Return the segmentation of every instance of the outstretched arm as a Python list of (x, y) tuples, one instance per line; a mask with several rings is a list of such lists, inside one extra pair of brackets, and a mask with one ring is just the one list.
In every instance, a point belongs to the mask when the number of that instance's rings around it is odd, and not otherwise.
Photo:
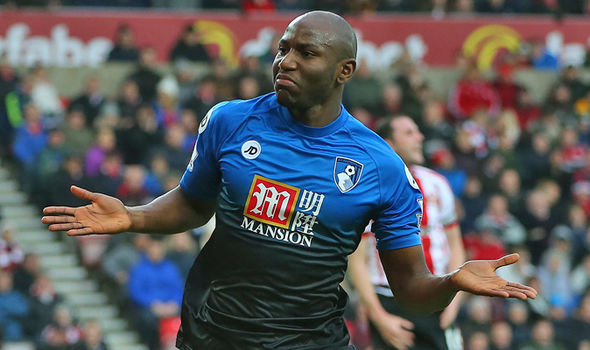
[(92, 203), (78, 208), (58, 206), (47, 207), (42, 211), (46, 216), (42, 217), (42, 222), (49, 225), (49, 231), (67, 231), (67, 235), (110, 234), (125, 232), (158, 233), (176, 233), (205, 224), (213, 214), (215, 206), (215, 202), (193, 201), (186, 197), (179, 186), (145, 205), (134, 207), (126, 207), (119, 199), (99, 193), (94, 193), (72, 185), (71, 190), (73, 194), (82, 199), (88, 200)]
[(469, 261), (460, 266), (457, 270), (442, 276), (435, 276), (431, 274), (425, 263), (421, 245), (399, 249), (380, 252), (380, 257), (392, 290), (402, 305), (414, 311), (421, 313), (430, 313), (442, 309), (448, 305), (458, 291), (465, 291), (473, 294), (496, 297), (525, 299), (530, 298), (535, 298), (537, 293), (533, 288), (516, 283), (508, 282), (494, 274), (497, 268), (515, 263), (519, 258), (518, 254), (511, 254), (497, 260), (489, 260)]

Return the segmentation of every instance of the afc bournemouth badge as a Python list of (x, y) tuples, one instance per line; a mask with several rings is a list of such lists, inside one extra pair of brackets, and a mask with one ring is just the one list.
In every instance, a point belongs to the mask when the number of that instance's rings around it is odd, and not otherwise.
[(360, 179), (362, 172), (363, 168), (363, 164), (351, 159), (343, 157), (337, 157), (335, 161), (333, 176), (335, 183), (340, 191), (343, 193), (345, 193), (353, 189), (358, 183)]

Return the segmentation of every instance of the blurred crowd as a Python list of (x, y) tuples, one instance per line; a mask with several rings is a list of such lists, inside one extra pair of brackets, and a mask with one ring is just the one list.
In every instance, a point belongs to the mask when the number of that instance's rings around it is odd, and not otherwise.
[(327, 10), (339, 13), (356, 14), (368, 14), (380, 12), (416, 12), (431, 13), (435, 16), (439, 16), (449, 13), (467, 14), (472, 13), (486, 13), (491, 14), (520, 13), (586, 14), (589, 10), (588, 2), (584, 0), (99, 0), (0, 0), (0, 4), (10, 7), (47, 7), (51, 8), (66, 7), (90, 7), (94, 6), (103, 7), (150, 8), (237, 10), (244, 13), (259, 12), (288, 11), (303, 11), (317, 9)]
[(107, 350), (103, 338), (101, 325), (95, 320), (88, 320), (82, 323), (77, 322), (72, 309), (65, 304), (63, 296), (57, 293), (51, 281), (40, 268), (38, 254), (25, 254), (15, 238), (15, 234), (12, 229), (4, 228), (0, 236), (0, 343), (27, 340), (35, 344), (35, 349), (46, 350)]
[[(541, 47), (525, 57), (506, 56), (494, 68), (492, 76), (483, 75), (472, 60), (458, 55), (455, 68), (463, 73), (449, 88), (448, 98), (436, 95), (427, 81), (428, 70), (404, 55), (387, 75), (373, 72), (361, 61), (356, 74), (346, 87), (344, 104), (352, 114), (371, 129), (382, 117), (405, 113), (415, 120), (426, 137), (424, 149), (428, 164), (448, 178), (456, 196), (464, 242), (470, 259), (494, 259), (508, 252), (519, 252), (522, 258), (515, 266), (499, 271), (505, 278), (534, 286), (540, 293), (536, 300), (526, 302), (471, 298), (465, 304), (459, 318), (467, 350), (545, 349), (590, 349), (590, 122), (590, 84), (581, 78), (577, 67), (561, 67), (557, 58), (548, 57)], [(132, 31), (121, 25), (108, 60), (135, 62), (135, 68), (121, 79), (119, 89), (104, 95), (99, 75), (88, 76), (83, 91), (70, 98), (61, 95), (45, 67), (37, 66), (20, 73), (4, 61), (0, 61), (0, 155), (14, 164), (22, 188), (39, 207), (55, 203), (74, 206), (86, 204), (69, 193), (69, 185), (74, 184), (120, 198), (127, 205), (140, 205), (177, 186), (192, 150), (200, 121), (212, 106), (222, 100), (251, 98), (272, 90), (269, 65), (274, 53), (242, 58), (239, 68), (231, 70), (222, 62), (209, 55), (191, 26), (185, 29), (170, 52), (171, 74), (162, 75), (153, 48), (135, 48)], [(76, 238), (79, 259), (104, 283), (115, 287), (111, 296), (124, 309), (151, 350), (174, 340), (184, 280), (199, 247), (195, 231), (163, 238), (138, 235)], [(76, 319), (38, 266), (39, 256), (24, 254), (9, 229), (0, 238), (0, 331), (3, 340), (29, 339), (50, 349), (84, 346), (89, 349), (104, 349), (97, 323), (77, 324)], [(560, 74), (544, 99), (535, 101), (530, 90), (516, 81), (515, 72), (523, 68), (560, 70)], [(352, 308), (349, 317), (354, 341), (364, 350), (367, 340), (363, 311)], [(206, 75), (194, 76), (189, 66), (194, 63), (205, 65)]]

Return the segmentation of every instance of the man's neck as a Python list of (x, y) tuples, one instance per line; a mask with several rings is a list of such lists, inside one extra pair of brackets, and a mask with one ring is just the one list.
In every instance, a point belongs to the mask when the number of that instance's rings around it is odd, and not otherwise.
[(309, 108), (303, 109), (289, 108), (289, 111), (292, 117), (299, 122), (307, 126), (314, 127), (322, 127), (328, 125), (338, 118), (341, 112), (341, 107), (340, 103), (328, 103), (321, 105), (316, 105)]

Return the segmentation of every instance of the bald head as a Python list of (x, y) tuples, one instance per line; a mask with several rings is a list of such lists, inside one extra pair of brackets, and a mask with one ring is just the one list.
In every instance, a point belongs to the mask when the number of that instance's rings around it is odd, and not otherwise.
[(338, 15), (331, 12), (323, 11), (311, 11), (300, 16), (293, 20), (289, 25), (287, 30), (300, 26), (307, 28), (307, 29), (317, 31), (319, 36), (319, 40), (323, 45), (331, 47), (340, 59), (352, 59), (356, 58), (357, 48), (357, 40), (356, 35), (352, 27), (345, 19)]

